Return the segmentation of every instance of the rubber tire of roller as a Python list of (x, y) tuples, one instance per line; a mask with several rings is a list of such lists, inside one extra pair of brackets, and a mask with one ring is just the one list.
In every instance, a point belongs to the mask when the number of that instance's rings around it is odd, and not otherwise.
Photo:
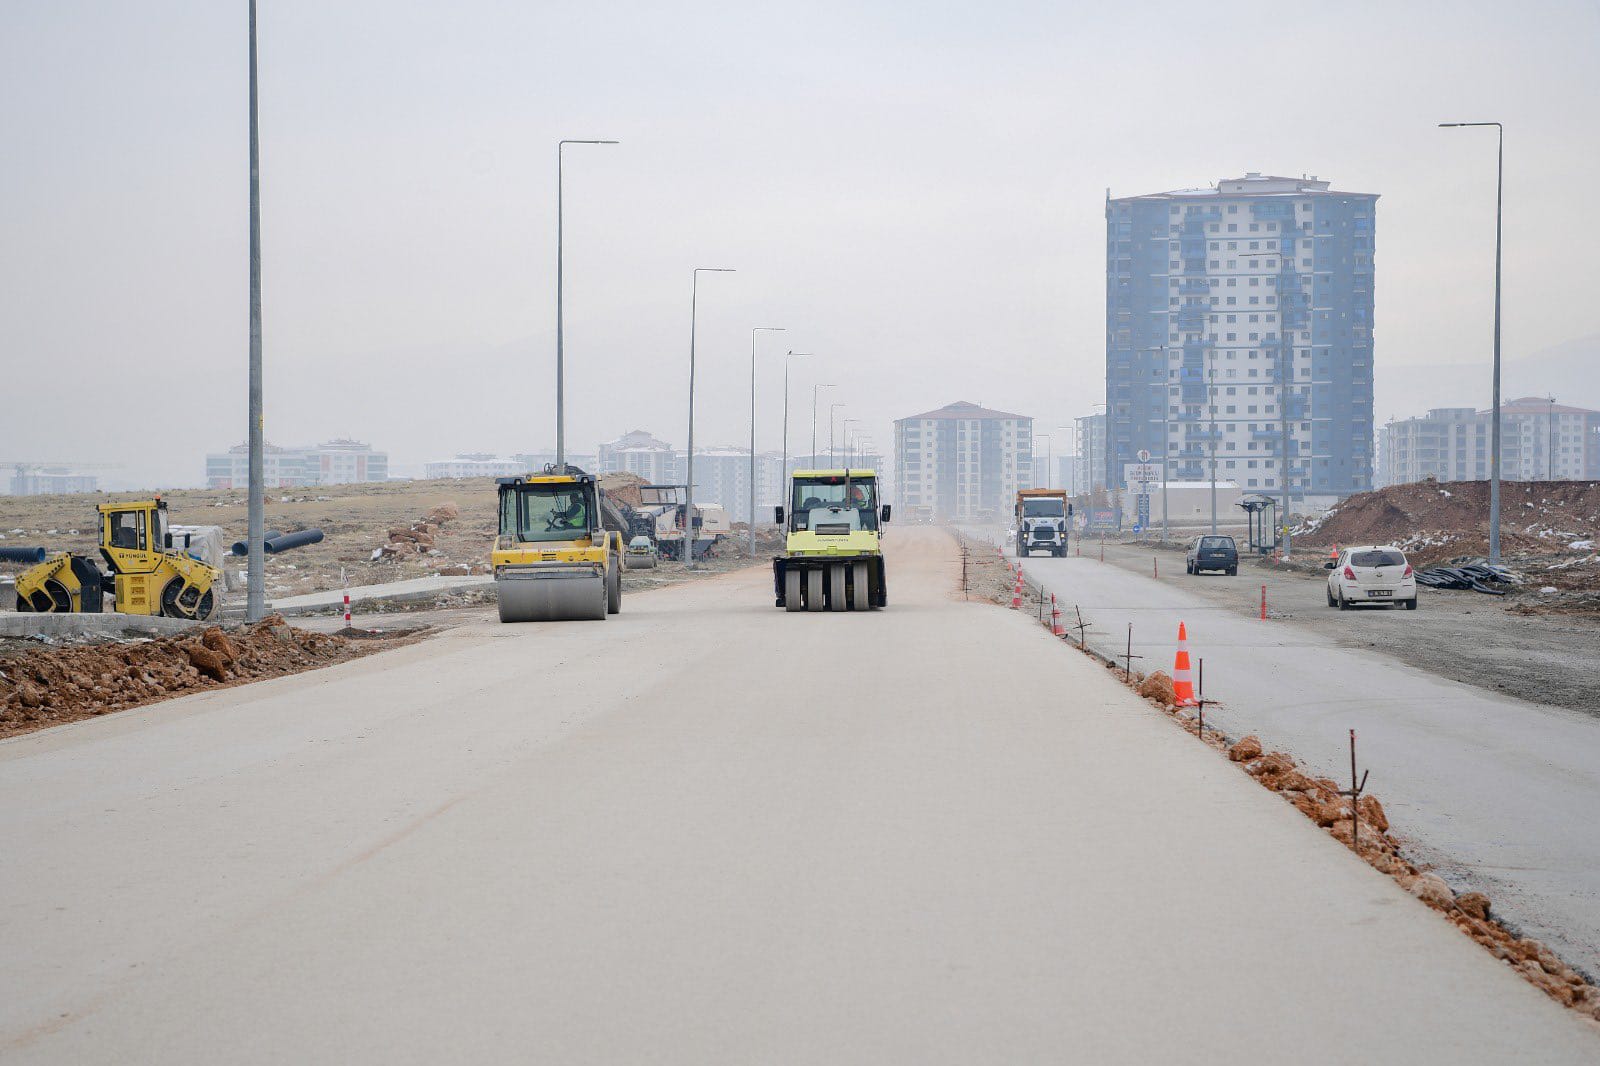
[(607, 615), (620, 614), (622, 598), (621, 573), (621, 561), (620, 556), (612, 559), (607, 569), (606, 587), (607, 603)]
[(845, 563), (836, 563), (828, 567), (828, 609), (834, 611), (844, 611), (848, 609), (846, 594), (846, 578)]
[(805, 609), (809, 612), (821, 612), (824, 608), (823, 573), (821, 569), (812, 569), (806, 571)]
[(857, 562), (852, 565), (852, 574), (853, 588), (851, 594), (850, 606), (852, 610), (861, 611), (866, 611), (870, 609), (870, 566), (865, 562)]
[(786, 612), (799, 612), (804, 610), (804, 602), (802, 596), (802, 588), (801, 571), (793, 568), (787, 568), (784, 572), (784, 588), (785, 608)]

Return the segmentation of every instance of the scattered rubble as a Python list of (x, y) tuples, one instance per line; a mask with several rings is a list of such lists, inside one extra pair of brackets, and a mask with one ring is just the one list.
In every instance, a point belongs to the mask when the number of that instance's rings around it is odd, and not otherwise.
[(417, 631), (359, 640), (357, 634), (325, 634), (292, 628), (281, 616), (273, 615), (251, 626), (211, 627), (195, 635), (17, 650), (0, 660), (0, 738), (140, 706), (192, 692), (236, 685), (330, 665), (413, 640)]

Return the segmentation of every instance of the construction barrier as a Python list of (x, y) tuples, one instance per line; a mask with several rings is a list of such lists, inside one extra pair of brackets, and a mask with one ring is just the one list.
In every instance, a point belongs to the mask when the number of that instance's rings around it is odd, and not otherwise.
[(1187, 646), (1186, 625), (1180, 620), (1178, 634), (1178, 644), (1173, 667), (1173, 683), (1177, 705), (1182, 706), (1194, 706), (1196, 702), (1190, 658)]

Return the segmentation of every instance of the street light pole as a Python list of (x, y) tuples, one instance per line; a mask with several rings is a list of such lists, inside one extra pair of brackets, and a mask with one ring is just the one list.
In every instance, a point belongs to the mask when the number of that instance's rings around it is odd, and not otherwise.
[(1492, 397), (1493, 409), (1491, 454), (1489, 563), (1497, 566), (1500, 562), (1501, 426), (1501, 304), (1503, 209), (1503, 125), (1498, 122), (1441, 122), (1439, 127), (1494, 127), (1497, 131), (1497, 176), (1493, 342), (1493, 376)]
[(694, 268), (692, 276), (691, 305), (691, 340), (689, 357), (689, 390), (686, 465), (686, 494), (684, 518), (685, 522), (683, 546), (685, 570), (694, 570), (694, 511), (693, 502), (694, 482), (693, 475), (694, 419), (695, 348), (697, 317), (697, 285), (699, 272), (735, 272), (733, 268)]
[(248, 455), (247, 601), (246, 620), (258, 621), (264, 616), (264, 431), (262, 385), (262, 337), (258, 98), (256, 0), (250, 0), (248, 11), (248, 36), (249, 242)]
[(564, 192), (563, 149), (568, 144), (617, 144), (615, 140), (568, 140), (558, 140), (558, 245), (556, 285), (556, 470), (558, 474), (565, 473), (564, 398), (564, 312), (563, 289), (564, 246)]
[(832, 388), (838, 386), (828, 383), (813, 384), (813, 410), (811, 438), (811, 465), (812, 469), (817, 469), (817, 436), (818, 414), (817, 398), (819, 388)]
[(834, 432), (834, 413), (837, 408), (841, 406), (847, 406), (847, 402), (836, 402), (830, 404), (829, 421), (829, 435), (828, 437), (830, 464), (836, 461), (835, 435)]
[(845, 468), (848, 469), (850, 462), (850, 446), (849, 442), (850, 430), (850, 425), (861, 420), (854, 418), (841, 419), (841, 431), (846, 454)]
[(748, 542), (750, 553), (753, 557), (755, 552), (756, 488), (756, 454), (755, 435), (756, 413), (756, 334), (762, 331), (785, 331), (785, 327), (753, 327), (752, 331), (750, 389), (750, 438), (749, 483)]
[(1211, 510), (1211, 534), (1217, 535), (1217, 458), (1216, 454), (1217, 442), (1215, 389), (1215, 348), (1208, 348), (1209, 358), (1207, 394), (1207, 402), (1210, 420), (1210, 496)]

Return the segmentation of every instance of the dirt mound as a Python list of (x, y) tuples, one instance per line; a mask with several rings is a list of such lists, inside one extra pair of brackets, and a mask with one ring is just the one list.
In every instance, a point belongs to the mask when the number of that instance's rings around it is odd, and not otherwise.
[[(1397, 544), (1425, 564), (1449, 558), (1486, 553), (1489, 530), (1489, 484), (1485, 481), (1439, 483), (1430, 480), (1354, 495), (1296, 531), (1296, 539), (1309, 546), (1364, 544)], [(1507, 553), (1539, 554), (1566, 551), (1592, 551), (1600, 530), (1600, 481), (1559, 481), (1555, 482), (1502, 482), (1502, 550)]]
[(326, 666), (394, 645), (394, 641), (356, 641), (346, 637), (295, 629), (275, 614), (254, 625), (225, 630), (215, 626), (197, 634), (123, 643), (31, 650), (0, 661), (0, 738), (149, 703), (203, 689), (224, 687)]
[(636, 509), (643, 507), (641, 487), (649, 483), (646, 479), (634, 473), (624, 471), (607, 473), (599, 475), (599, 487), (608, 496), (618, 502)]

